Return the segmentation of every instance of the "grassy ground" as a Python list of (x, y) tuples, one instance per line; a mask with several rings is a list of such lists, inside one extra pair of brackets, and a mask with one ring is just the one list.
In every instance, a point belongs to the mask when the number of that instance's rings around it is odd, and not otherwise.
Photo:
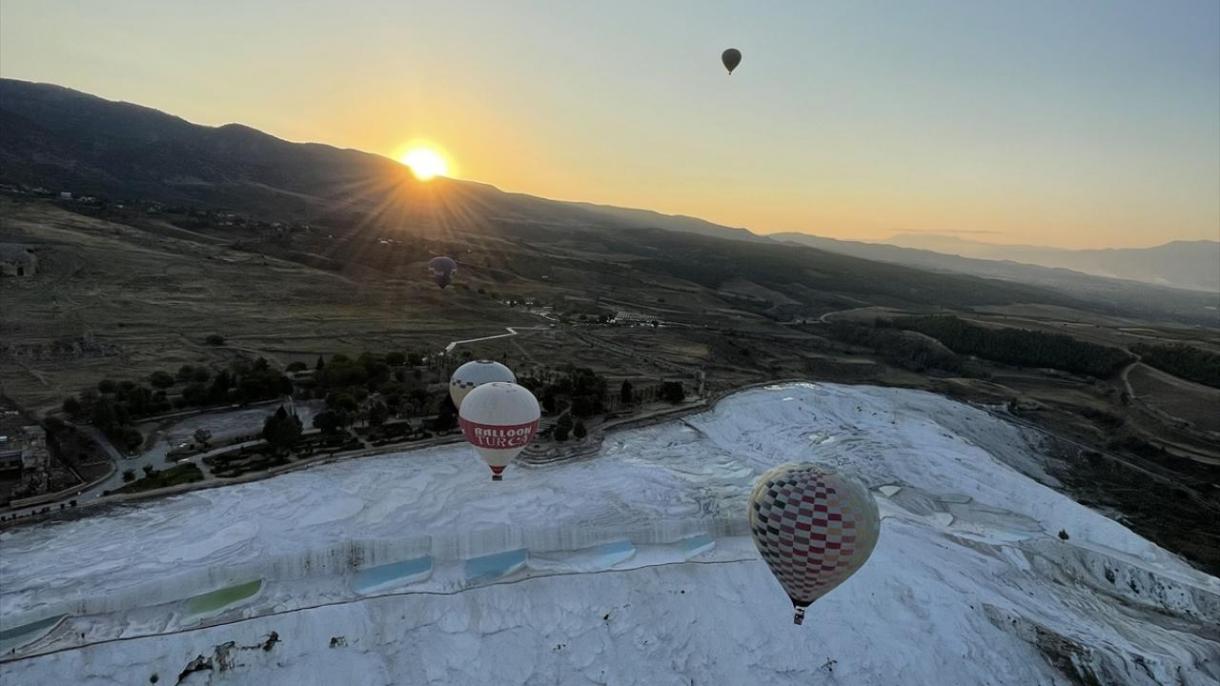
[(142, 492), (176, 485), (201, 481), (204, 477), (199, 467), (194, 464), (188, 463), (155, 472), (151, 475), (134, 481), (114, 491), (120, 494)]

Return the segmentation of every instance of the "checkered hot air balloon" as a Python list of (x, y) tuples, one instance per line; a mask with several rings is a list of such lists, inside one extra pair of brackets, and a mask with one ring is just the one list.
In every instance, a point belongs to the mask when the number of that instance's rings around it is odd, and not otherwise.
[(489, 360), (473, 360), (462, 365), (456, 369), (451, 378), (449, 389), (450, 395), (455, 407), (460, 410), (464, 398), (476, 387), (485, 383), (494, 382), (504, 382), (515, 383), (516, 377), (510, 369), (501, 363)]
[(464, 435), (491, 470), (493, 481), (501, 480), (503, 470), (529, 443), (537, 432), (540, 418), (540, 408), (536, 399), (529, 390), (514, 383), (490, 382), (478, 386), (463, 399), (459, 412), (460, 424)]
[(758, 480), (749, 498), (748, 513), (753, 539), (761, 555), (795, 606), (794, 623), (801, 624), (807, 607), (843, 582), (864, 564), (877, 544), (880, 519), (876, 503), (862, 485), (812, 463), (781, 465), (766, 472)]

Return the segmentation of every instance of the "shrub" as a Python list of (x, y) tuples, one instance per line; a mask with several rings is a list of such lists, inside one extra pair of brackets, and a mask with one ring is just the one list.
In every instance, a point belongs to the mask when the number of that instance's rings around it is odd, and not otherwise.
[(209, 334), (205, 339), (205, 344), (213, 346), (221, 346), (225, 344), (225, 339), (222, 335), (216, 334)]

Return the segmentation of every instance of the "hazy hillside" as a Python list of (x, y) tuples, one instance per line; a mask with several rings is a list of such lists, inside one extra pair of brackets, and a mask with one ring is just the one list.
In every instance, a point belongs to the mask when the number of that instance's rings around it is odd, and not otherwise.
[(1055, 268), (996, 259), (970, 258), (922, 249), (908, 248), (885, 244), (846, 241), (798, 233), (769, 234), (772, 239), (866, 259), (888, 262), (940, 272), (956, 272), (1026, 284), (1048, 287), (1096, 300), (1122, 304), (1149, 314), (1184, 312), (1202, 313), (1211, 311), (1213, 320), (1220, 319), (1220, 295), (1214, 290), (1208, 292), (1158, 286), (1144, 282), (1096, 276), (1064, 268)]
[(1151, 248), (1074, 250), (1036, 246), (992, 244), (949, 236), (926, 234), (899, 234), (885, 242), (893, 245), (928, 250), (966, 257), (1012, 261), (1070, 269), (1095, 275), (1134, 280), (1162, 285), (1214, 292), (1220, 291), (1220, 241), (1175, 241)]

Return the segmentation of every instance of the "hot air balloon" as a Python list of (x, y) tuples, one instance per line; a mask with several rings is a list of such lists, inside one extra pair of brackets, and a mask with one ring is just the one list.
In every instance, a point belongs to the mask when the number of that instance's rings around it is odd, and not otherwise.
[(879, 513), (873, 497), (860, 484), (812, 463), (781, 465), (766, 472), (757, 481), (749, 499), (748, 514), (753, 539), (761, 555), (795, 607), (794, 624), (801, 624), (807, 607), (843, 582), (864, 564), (875, 547), (879, 532)]
[(443, 289), (451, 283), (453, 274), (457, 271), (457, 263), (451, 258), (444, 256), (439, 256), (431, 259), (429, 263), (429, 269), (437, 285)]
[(464, 435), (491, 470), (493, 480), (501, 481), (503, 470), (528, 444), (537, 432), (540, 416), (539, 403), (530, 391), (514, 383), (502, 382), (490, 382), (478, 386), (464, 397), (459, 412), (459, 420)]
[(494, 382), (502, 382), (515, 383), (516, 379), (512, 371), (503, 364), (489, 360), (473, 360), (462, 365), (453, 373), (449, 386), (449, 392), (455, 407), (460, 410), (463, 400), (474, 388), (485, 383)]
[(740, 64), (742, 57), (741, 52), (733, 47), (725, 50), (722, 54), (722, 63), (729, 73), (731, 75), (735, 68)]

